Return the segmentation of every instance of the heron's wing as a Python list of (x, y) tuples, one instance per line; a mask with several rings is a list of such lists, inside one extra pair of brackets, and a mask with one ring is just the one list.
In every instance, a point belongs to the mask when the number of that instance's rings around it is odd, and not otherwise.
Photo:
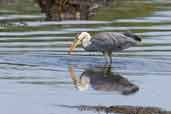
[(91, 42), (91, 46), (90, 44), (89, 49), (99, 51), (116, 51), (124, 49), (129, 47), (135, 44), (137, 42), (133, 40), (133, 39), (126, 36), (120, 33), (114, 32), (102, 32), (97, 34), (92, 38)]
[(112, 39), (106, 36), (108, 35), (105, 33), (101, 34), (103, 33), (99, 33), (95, 35), (91, 40), (91, 45), (89, 46), (89, 50), (100, 51), (110, 50), (112, 48), (113, 44)]
[(113, 32), (108, 32), (108, 37), (110, 37), (113, 41), (113, 45), (114, 43), (113, 47), (114, 51), (115, 49), (118, 50), (116, 49), (120, 50), (128, 48), (132, 46), (133, 46), (137, 45), (137, 41), (131, 37), (129, 37), (121, 33)]

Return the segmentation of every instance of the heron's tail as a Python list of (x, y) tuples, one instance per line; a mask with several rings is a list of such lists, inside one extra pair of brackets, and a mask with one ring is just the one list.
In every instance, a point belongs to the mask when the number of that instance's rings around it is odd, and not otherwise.
[(135, 40), (141, 42), (142, 40), (142, 38), (140, 36), (136, 35), (132, 38)]
[(124, 32), (123, 34), (128, 37), (130, 37), (139, 42), (143, 41), (141, 40), (143, 39), (139, 36), (131, 32)]

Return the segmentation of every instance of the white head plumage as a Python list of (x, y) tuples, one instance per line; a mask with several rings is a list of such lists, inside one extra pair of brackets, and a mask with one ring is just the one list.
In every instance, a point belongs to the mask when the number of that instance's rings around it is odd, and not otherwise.
[(81, 32), (76, 38), (74, 42), (71, 46), (69, 52), (70, 54), (78, 45), (82, 44), (83, 47), (86, 47), (91, 44), (90, 39), (91, 39), (91, 35), (87, 32)]

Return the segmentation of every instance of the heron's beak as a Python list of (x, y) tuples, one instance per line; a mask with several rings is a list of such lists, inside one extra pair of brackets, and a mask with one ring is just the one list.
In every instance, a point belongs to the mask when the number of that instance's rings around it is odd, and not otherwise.
[(71, 46), (69, 50), (69, 54), (71, 54), (71, 53), (77, 46), (81, 44), (81, 39), (80, 41), (77, 37), (74, 42)]

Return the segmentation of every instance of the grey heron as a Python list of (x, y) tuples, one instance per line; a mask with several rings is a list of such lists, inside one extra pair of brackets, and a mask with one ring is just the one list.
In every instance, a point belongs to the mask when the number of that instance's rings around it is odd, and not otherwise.
[(75, 39), (74, 43), (71, 46), (69, 50), (69, 54), (71, 54), (71, 53), (78, 45), (82, 45), (83, 48), (87, 51), (95, 51), (102, 52), (106, 58), (108, 64), (111, 64), (112, 62), (112, 52), (115, 52), (123, 50), (129, 48), (129, 47), (138, 45), (141, 41), (141, 37), (131, 32), (125, 32), (121, 33), (117, 32), (102, 32), (98, 33), (93, 37), (87, 32), (81, 32)]

